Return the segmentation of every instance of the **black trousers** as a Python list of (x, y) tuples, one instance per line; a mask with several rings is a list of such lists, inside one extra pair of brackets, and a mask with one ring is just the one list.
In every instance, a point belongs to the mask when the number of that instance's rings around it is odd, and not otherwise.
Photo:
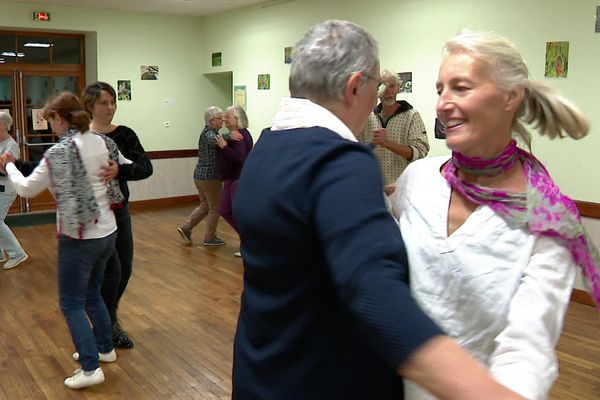
[(127, 204), (122, 208), (114, 210), (117, 227), (117, 235), (115, 248), (107, 263), (102, 286), (102, 296), (108, 310), (113, 326), (117, 321), (117, 310), (119, 301), (125, 290), (132, 272), (133, 254), (133, 242), (131, 218)]

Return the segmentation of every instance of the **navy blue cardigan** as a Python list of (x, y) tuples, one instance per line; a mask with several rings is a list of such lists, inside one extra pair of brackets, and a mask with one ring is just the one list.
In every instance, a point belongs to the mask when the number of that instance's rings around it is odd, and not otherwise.
[(326, 128), (306, 128), (283, 131), (265, 130), (244, 164), (234, 206), (234, 216), (239, 225), (244, 263), (244, 288), (234, 348), (233, 399), (245, 400), (338, 399), (402, 399), (402, 382), (395, 371), (416, 348), (441, 331), (419, 308), (410, 295), (406, 252), (397, 226), (387, 211), (383, 200), (382, 181), (377, 161), (366, 146), (346, 140)]

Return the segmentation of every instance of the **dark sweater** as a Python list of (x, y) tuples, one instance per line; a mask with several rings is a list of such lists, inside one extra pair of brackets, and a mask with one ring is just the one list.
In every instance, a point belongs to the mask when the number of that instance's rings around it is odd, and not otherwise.
[(242, 128), (238, 130), (243, 135), (243, 140), (238, 141), (234, 140), (229, 140), (226, 147), (218, 150), (217, 166), (223, 180), (234, 180), (239, 179), (242, 167), (247, 156), (253, 146), (253, 140), (250, 133), (247, 129)]
[(281, 131), (265, 130), (244, 164), (234, 206), (234, 216), (239, 225), (244, 261), (244, 288), (234, 347), (233, 400), (345, 399), (402, 399), (402, 382), (395, 371), (416, 348), (441, 331), (419, 308), (410, 295), (406, 252), (397, 225), (387, 211), (383, 200), (382, 185), (378, 164), (366, 146), (346, 140), (325, 128), (306, 128)]
[(133, 162), (133, 164), (123, 164), (119, 165), (119, 171), (117, 176), (121, 190), (125, 198), (125, 203), (127, 203), (129, 198), (129, 191), (127, 181), (132, 181), (145, 179), (152, 175), (153, 169), (150, 159), (147, 156), (143, 147), (134, 131), (126, 126), (120, 125), (112, 131), (105, 134), (109, 137), (116, 143), (119, 150), (125, 157)]

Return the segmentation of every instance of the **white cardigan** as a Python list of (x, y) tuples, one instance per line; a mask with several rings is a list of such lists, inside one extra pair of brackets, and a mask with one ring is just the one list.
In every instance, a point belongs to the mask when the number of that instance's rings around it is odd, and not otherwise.
[[(575, 265), (569, 251), (552, 238), (532, 235), (527, 230), (510, 228), (503, 219), (487, 206), (479, 206), (458, 229), (448, 237), (447, 232), (448, 211), (451, 189), (439, 171), (448, 156), (430, 158), (416, 161), (409, 166), (397, 181), (397, 187), (391, 199), (393, 215), (398, 219), (409, 257), (411, 290), (420, 305), (441, 327), (472, 355), (489, 367), (492, 374), (499, 382), (529, 399), (545, 399), (559, 373), (554, 349), (560, 335), (575, 276)], [(409, 383), (406, 388), (406, 400), (432, 398), (421, 389)]]

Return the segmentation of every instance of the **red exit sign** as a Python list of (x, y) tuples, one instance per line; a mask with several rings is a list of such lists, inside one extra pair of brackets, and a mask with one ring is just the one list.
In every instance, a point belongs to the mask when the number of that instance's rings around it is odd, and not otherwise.
[(46, 12), (33, 11), (33, 19), (36, 21), (49, 21), (50, 19), (50, 13)]

